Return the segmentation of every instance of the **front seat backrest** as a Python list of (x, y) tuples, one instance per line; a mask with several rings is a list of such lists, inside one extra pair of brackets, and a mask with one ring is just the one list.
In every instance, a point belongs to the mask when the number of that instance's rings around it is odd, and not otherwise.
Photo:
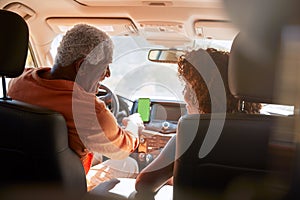
[[(28, 184), (41, 185), (46, 184), (72, 193), (76, 195), (82, 195), (86, 193), (86, 182), (84, 169), (78, 156), (69, 148), (68, 141), (68, 133), (66, 123), (64, 118), (61, 114), (54, 111), (11, 99), (6, 96), (6, 85), (2, 84), (4, 97), (0, 99), (0, 156), (1, 160), (0, 171), (0, 186), (8, 186), (12, 184)], [(0, 75), (5, 83), (5, 77), (13, 78), (18, 76), (23, 72), (27, 55), (29, 34), (27, 25), (23, 18), (15, 13), (4, 10), (0, 10), (0, 25), (2, 28), (0, 34)]]
[[(174, 193), (173, 195), (175, 200), (187, 199), (191, 200), (196, 199), (271, 199), (277, 199), (286, 194), (290, 179), (290, 171), (294, 148), (293, 138), (294, 134), (294, 125), (297, 119), (293, 116), (278, 116), (257, 114), (235, 113), (227, 113), (224, 119), (224, 113), (216, 113), (212, 114), (188, 115), (181, 118), (178, 126), (176, 150), (176, 159), (174, 169)], [(269, 90), (273, 89), (273, 84), (267, 84), (261, 87), (257, 81), (257, 75), (261, 70), (258, 66), (251, 68), (251, 62), (241, 55), (242, 51), (240, 43), (240, 33), (233, 42), (229, 65), (229, 80), (233, 95), (242, 100), (253, 102), (280, 103)], [(213, 138), (218, 136), (220, 130), (220, 135), (215, 145), (212, 141), (204, 141), (209, 129), (215, 126), (224, 121), (222, 129), (215, 129), (215, 131), (210, 133)], [(203, 157), (199, 156), (200, 147), (206, 142), (214, 146), (208, 154)], [(272, 65), (264, 67), (271, 73), (263, 72), (265, 76), (259, 81), (264, 81), (263, 78), (273, 81)]]

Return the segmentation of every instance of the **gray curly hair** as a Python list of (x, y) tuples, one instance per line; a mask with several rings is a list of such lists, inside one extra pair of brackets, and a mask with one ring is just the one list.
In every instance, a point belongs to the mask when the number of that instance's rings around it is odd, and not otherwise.
[(100, 30), (95, 27), (85, 24), (77, 24), (65, 34), (61, 41), (59, 46), (57, 49), (57, 53), (55, 59), (55, 64), (63, 66), (67, 66), (71, 64), (75, 61), (81, 58), (85, 58), (88, 63), (95, 65), (102, 63), (103, 64), (108, 64), (112, 62), (113, 46), (112, 40), (110, 38), (106, 33)]

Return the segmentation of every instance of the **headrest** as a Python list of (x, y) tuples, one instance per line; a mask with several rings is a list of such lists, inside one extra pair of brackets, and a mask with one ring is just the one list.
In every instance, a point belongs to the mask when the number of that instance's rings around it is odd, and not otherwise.
[(239, 33), (236, 37), (233, 42), (229, 59), (228, 75), (229, 87), (232, 94), (239, 99), (250, 102), (284, 104), (291, 104), (285, 98), (284, 103), (278, 94), (278, 76), (280, 73), (280, 39), (280, 35), (273, 34), (269, 39), (260, 40), (258, 39), (252, 39), (247, 34)]
[(27, 54), (28, 48), (29, 34), (28, 27), (24, 19), (16, 13), (4, 10), (0, 10), (0, 25), (1, 29), (0, 34), (0, 76), (4, 76), (12, 78), (19, 76), (23, 72), (25, 65)]

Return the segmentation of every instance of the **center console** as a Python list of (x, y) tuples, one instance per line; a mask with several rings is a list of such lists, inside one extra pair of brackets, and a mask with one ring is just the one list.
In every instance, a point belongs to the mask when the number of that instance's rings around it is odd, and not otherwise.
[[(177, 124), (179, 119), (182, 115), (186, 114), (185, 104), (181, 102), (171, 102), (165, 101), (151, 100), (147, 109), (149, 109), (149, 116), (146, 117), (147, 121), (144, 121), (145, 128), (140, 135), (140, 142), (139, 146), (136, 151), (132, 156), (136, 159), (139, 165), (140, 170), (141, 170), (154, 160), (159, 154), (169, 140), (172, 136), (176, 135)], [(141, 106), (138, 106), (139, 101), (138, 100), (134, 102), (132, 109), (132, 113), (141, 112), (139, 114), (148, 113), (144, 111), (139, 111), (139, 107), (141, 110)]]

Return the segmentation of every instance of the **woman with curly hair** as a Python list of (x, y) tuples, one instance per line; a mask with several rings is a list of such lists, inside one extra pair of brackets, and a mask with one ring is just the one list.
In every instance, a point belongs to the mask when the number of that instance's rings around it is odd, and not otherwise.
[[(226, 96), (226, 112), (229, 113), (241, 112), (250, 113), (259, 113), (261, 108), (261, 104), (255, 103), (245, 102), (241, 102), (231, 94), (229, 90), (228, 79), (228, 69), (229, 53), (224, 51), (219, 51), (213, 48), (209, 48), (205, 50), (199, 49), (188, 53), (184, 56), (181, 56), (178, 63), (178, 74), (180, 78), (184, 81), (185, 85), (185, 90), (183, 91), (187, 105), (188, 112), (189, 114), (206, 113), (212, 113), (212, 105), (216, 106), (215, 111), (221, 110), (222, 102), (217, 98), (213, 98), (214, 104), (211, 103), (212, 99), (208, 88), (213, 87), (213, 83), (215, 83), (217, 78), (217, 74), (218, 72), (221, 76), (225, 90)], [(204, 64), (211, 65), (208, 59), (213, 59), (214, 65), (209, 71), (202, 67)], [(206, 82), (203, 76), (204, 74), (206, 77)], [(207, 52), (209, 56), (205, 56), (206, 52)], [(206, 72), (204, 73), (204, 69)]]
[[(205, 49), (207, 50), (200, 49), (189, 52), (179, 58), (178, 65), (178, 76), (184, 82), (185, 86), (183, 93), (188, 115), (189, 114), (202, 114), (216, 112), (222, 112), (233, 113), (238, 112), (255, 113), (259, 113), (262, 105), (258, 103), (242, 102), (230, 93), (228, 82), (228, 69), (229, 53), (211, 48)], [(141, 171), (141, 173), (137, 176), (135, 186), (137, 193), (134, 195), (138, 198), (140, 194), (145, 197), (145, 194), (150, 197), (154, 195), (159, 189), (162, 186), (167, 183), (172, 183), (172, 179), (175, 156), (176, 142), (176, 137), (172, 137), (165, 147), (154, 161)], [(213, 87), (217, 88), (224, 88), (226, 97), (220, 98), (218, 97), (223, 94), (209, 94)], [(222, 87), (217, 85), (222, 83)], [(219, 82), (220, 76), (222, 80)]]

